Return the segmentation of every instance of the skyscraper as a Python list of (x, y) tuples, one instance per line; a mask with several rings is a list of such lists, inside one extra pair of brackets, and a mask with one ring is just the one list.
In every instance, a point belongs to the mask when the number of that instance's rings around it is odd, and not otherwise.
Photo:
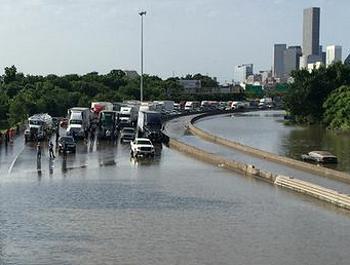
[(279, 78), (283, 77), (284, 73), (284, 51), (286, 50), (287, 46), (286, 44), (276, 44), (274, 45), (273, 58), (273, 76), (277, 78)]
[(327, 46), (326, 55), (326, 63), (327, 67), (333, 63), (335, 62), (342, 61), (342, 48), (341, 46), (333, 45), (331, 46)]
[(299, 69), (299, 63), (300, 57), (302, 54), (302, 50), (300, 46), (289, 46), (284, 52), (284, 60), (283, 58), (284, 66), (284, 75), (285, 73), (286, 77), (289, 77), (292, 71), (295, 70)]
[(313, 8), (304, 9), (303, 26), (303, 47), (302, 47), (304, 56), (305, 55), (319, 55), (320, 51), (320, 46), (319, 42), (320, 34), (320, 8), (316, 7), (311, 7)]
[(309, 63), (314, 63), (322, 60), (322, 54), (321, 54), (319, 41), (320, 37), (320, 8), (316, 7), (312, 7), (310, 8), (304, 9), (303, 18), (303, 42), (302, 51), (303, 55), (300, 61), (300, 68), (306, 68)]

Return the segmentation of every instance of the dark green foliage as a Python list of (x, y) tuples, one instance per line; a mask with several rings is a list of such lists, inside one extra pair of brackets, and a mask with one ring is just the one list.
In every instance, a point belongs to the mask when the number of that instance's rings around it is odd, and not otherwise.
[(350, 86), (341, 86), (341, 87), (332, 92), (323, 105), (325, 110), (324, 117), (324, 121), (330, 128), (337, 129), (346, 130), (350, 130)]
[[(76, 74), (61, 76), (51, 74), (46, 76), (23, 75), (22, 73), (18, 73), (15, 66), (5, 67), (5, 73), (3, 77), (3, 81), (0, 85), (0, 126), (12, 125), (25, 119), (32, 114), (43, 112), (48, 113), (53, 116), (65, 116), (68, 108), (78, 106), (85, 107), (89, 107), (92, 101), (105, 101), (114, 102), (132, 99), (139, 99), (140, 95), (140, 78), (127, 78), (122, 70), (113, 70), (103, 76), (95, 71), (81, 76)], [(187, 98), (183, 93), (183, 87), (177, 83), (178, 78), (172, 78), (165, 80), (155, 76), (144, 75), (144, 100), (160, 100), (169, 99), (178, 100)], [(210, 86), (217, 85), (217, 83), (209, 77), (198, 74), (192, 77), (202, 80), (202, 84)]]
[(293, 72), (294, 83), (290, 84), (289, 87), (288, 92), (284, 99), (285, 107), (298, 121), (313, 123), (322, 121), (324, 116), (325, 109), (323, 105), (326, 100), (331, 93), (342, 85), (350, 85), (350, 67), (340, 63), (336, 63), (327, 68), (323, 67), (310, 73), (306, 70), (302, 70)]

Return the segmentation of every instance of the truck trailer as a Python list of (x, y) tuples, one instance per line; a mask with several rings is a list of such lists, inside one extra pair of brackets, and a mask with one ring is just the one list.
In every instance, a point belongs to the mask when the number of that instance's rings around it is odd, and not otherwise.
[(99, 126), (98, 137), (101, 139), (108, 139), (112, 140), (116, 138), (117, 134), (117, 125), (119, 120), (119, 116), (117, 112), (115, 111), (105, 111), (105, 110), (100, 112), (99, 117)]
[(154, 142), (161, 142), (163, 139), (163, 135), (161, 131), (162, 126), (161, 115), (159, 112), (151, 111), (139, 111), (138, 117), (137, 128), (138, 137), (144, 137), (149, 139)]

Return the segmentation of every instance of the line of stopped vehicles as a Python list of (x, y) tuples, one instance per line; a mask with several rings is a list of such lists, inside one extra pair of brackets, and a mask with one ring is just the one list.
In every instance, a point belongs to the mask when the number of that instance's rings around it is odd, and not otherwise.
[[(132, 157), (145, 156), (153, 157), (155, 153), (154, 143), (160, 143), (165, 140), (162, 131), (162, 125), (163, 121), (170, 117), (183, 114), (204, 111), (232, 110), (250, 108), (270, 108), (274, 103), (268, 98), (263, 98), (255, 106), (252, 102), (234, 101), (225, 102), (209, 101), (191, 101), (176, 103), (173, 101), (157, 101), (149, 102), (129, 101), (115, 103), (105, 102), (92, 102), (90, 108), (80, 107), (76, 107), (68, 109), (66, 118), (54, 118), (47, 114), (36, 114), (28, 118), (27, 127), (24, 134), (26, 142), (50, 140), (52, 135), (56, 132), (56, 138), (59, 152), (76, 152), (76, 143), (78, 139), (94, 139), (115, 141), (119, 140), (121, 143), (130, 142), (130, 153)], [(301, 159), (305, 161), (326, 162), (330, 162), (330, 159), (319, 159), (313, 153), (306, 155), (302, 155)], [(60, 131), (60, 127), (65, 128), (65, 133), (59, 139), (57, 136)], [(336, 163), (336, 158), (333, 158), (331, 162)], [(321, 157), (324, 157), (325, 153), (321, 153)]]
[(58, 118), (52, 117), (48, 114), (36, 114), (28, 118), (27, 127), (24, 134), (25, 138), (25, 142), (49, 141), (53, 134), (60, 135), (60, 127), (66, 129), (64, 133), (60, 138), (56, 138), (59, 152), (76, 152), (76, 142), (80, 139), (92, 139), (116, 141), (119, 139), (120, 143), (130, 142), (130, 152), (132, 156), (148, 156), (153, 157), (155, 153), (154, 143), (159, 143), (163, 142), (165, 137), (162, 132), (162, 125), (163, 121), (172, 116), (203, 111), (212, 111), (244, 108), (248, 104), (237, 101), (224, 102), (210, 101), (189, 101), (177, 103), (173, 101), (158, 101), (148, 102), (128, 101), (114, 103), (106, 102), (92, 102), (90, 108), (82, 107), (75, 107), (67, 110), (67, 116), (63, 118)]

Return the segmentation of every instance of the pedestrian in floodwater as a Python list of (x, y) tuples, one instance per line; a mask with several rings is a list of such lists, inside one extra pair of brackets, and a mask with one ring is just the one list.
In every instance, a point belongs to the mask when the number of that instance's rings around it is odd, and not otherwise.
[(49, 147), (49, 157), (51, 158), (55, 158), (54, 152), (53, 149), (54, 146), (52, 142), (50, 140)]
[(59, 126), (57, 126), (56, 131), (56, 145), (58, 143), (59, 137), (60, 136), (59, 131)]
[(76, 134), (74, 130), (72, 130), (71, 134), (75, 142), (76, 142)]
[(36, 147), (37, 149), (37, 160), (40, 160), (41, 158), (41, 146), (40, 142), (38, 142)]

